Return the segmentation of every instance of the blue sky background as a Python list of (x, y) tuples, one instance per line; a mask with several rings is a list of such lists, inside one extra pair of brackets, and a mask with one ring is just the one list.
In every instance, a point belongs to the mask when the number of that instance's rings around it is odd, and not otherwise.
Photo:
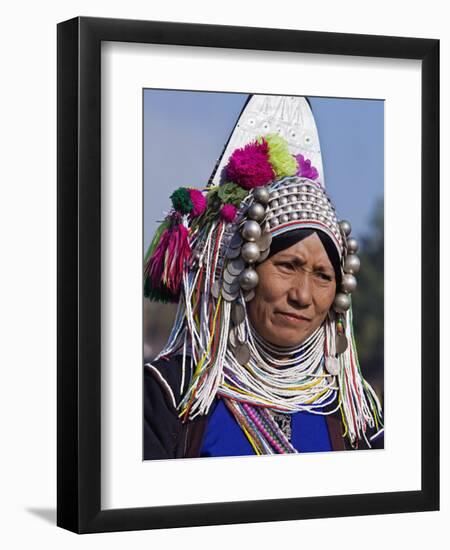
[[(217, 161), (247, 99), (248, 94), (162, 90), (144, 90), (144, 253), (158, 224), (170, 207), (170, 193), (180, 186), (204, 187), (207, 183)], [(367, 233), (370, 220), (376, 202), (384, 197), (384, 102), (379, 100), (342, 99), (309, 97), (319, 133), (326, 187), (336, 207), (338, 216), (350, 220), (353, 227), (353, 234), (356, 238)]]

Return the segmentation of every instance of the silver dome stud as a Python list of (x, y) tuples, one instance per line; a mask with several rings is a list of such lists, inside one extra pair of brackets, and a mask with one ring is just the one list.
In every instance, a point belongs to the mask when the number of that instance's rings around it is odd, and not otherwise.
[(341, 313), (345, 313), (350, 307), (350, 299), (348, 295), (343, 293), (340, 293), (336, 294), (335, 299), (333, 303), (333, 307), (336, 312)]
[(350, 254), (354, 254), (358, 251), (359, 247), (358, 241), (355, 238), (351, 237), (347, 239), (347, 247), (348, 251)]
[(253, 195), (255, 199), (255, 200), (264, 205), (268, 204), (269, 198), (269, 191), (264, 187), (257, 187), (254, 191)]
[(257, 221), (262, 221), (265, 215), (265, 208), (262, 204), (258, 203), (253, 203), (250, 207), (247, 214), (250, 219)]
[(257, 240), (261, 235), (261, 227), (255, 220), (250, 220), (245, 222), (243, 227), (241, 231), (242, 237), (247, 241), (253, 242)]
[(256, 287), (259, 281), (259, 278), (257, 273), (254, 269), (250, 268), (246, 268), (241, 274), (239, 278), (239, 282), (242, 289), (246, 290), (250, 290)]
[(341, 220), (339, 223), (340, 228), (343, 233), (347, 236), (350, 235), (352, 229), (351, 226), (350, 222), (346, 220)]
[(352, 274), (348, 273), (347, 275), (347, 273), (343, 275), (341, 284), (341, 288), (344, 292), (349, 293), (351, 293), (355, 291), (357, 286), (357, 279)]
[(277, 217), (272, 217), (269, 222), (270, 227), (275, 227), (279, 225), (279, 221)]
[(260, 255), (260, 250), (258, 245), (254, 242), (248, 242), (243, 245), (241, 251), (241, 255), (242, 259), (249, 263), (254, 263), (259, 259)]
[(344, 272), (352, 274), (358, 273), (360, 269), (360, 260), (358, 256), (351, 254), (345, 258), (345, 259), (343, 268)]

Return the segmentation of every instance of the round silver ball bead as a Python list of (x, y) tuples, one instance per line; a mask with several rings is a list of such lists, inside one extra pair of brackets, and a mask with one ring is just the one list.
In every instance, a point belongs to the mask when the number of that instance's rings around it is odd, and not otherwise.
[(241, 251), (241, 257), (248, 263), (253, 263), (258, 260), (260, 256), (260, 252), (259, 247), (256, 243), (252, 242), (247, 242), (242, 246)]
[(358, 241), (355, 238), (351, 237), (347, 239), (347, 247), (348, 251), (350, 254), (354, 254), (358, 251), (359, 247)]
[(261, 235), (261, 226), (255, 221), (251, 220), (245, 222), (241, 232), (243, 238), (247, 241), (253, 242), (257, 240)]
[(279, 203), (281, 206), (285, 206), (287, 204), (288, 200), (289, 199), (285, 196), (284, 196), (280, 198)]
[(246, 290), (250, 290), (256, 287), (259, 281), (258, 273), (253, 269), (249, 268), (244, 269), (239, 278), (239, 282), (242, 289)]
[(348, 295), (343, 293), (340, 293), (336, 294), (335, 299), (333, 303), (333, 307), (336, 312), (341, 313), (345, 313), (350, 307), (350, 299)]
[(346, 258), (344, 262), (344, 267), (343, 265), (344, 272), (348, 273), (353, 274), (357, 273), (360, 269), (360, 260), (358, 256), (351, 254), (346, 257)]
[(277, 217), (272, 217), (274, 218), (271, 218), (269, 222), (270, 226), (270, 227), (274, 227), (278, 225), (279, 225), (279, 221)]
[(255, 200), (264, 205), (268, 204), (269, 198), (269, 191), (264, 187), (257, 187), (254, 192), (253, 195), (255, 199)]
[(349, 274), (344, 274), (342, 278), (341, 287), (342, 290), (347, 293), (351, 293), (355, 291), (357, 286), (357, 280), (354, 276), (354, 275), (347, 273)]
[(285, 223), (289, 221), (289, 218), (287, 214), (282, 214), (284, 215), (281, 215), (279, 219), (280, 219), (280, 223)]
[(350, 235), (352, 229), (351, 226), (350, 222), (346, 220), (343, 220), (339, 222), (339, 225), (341, 230), (346, 236)]
[(264, 218), (265, 214), (265, 208), (262, 204), (258, 203), (254, 203), (250, 207), (248, 211), (248, 217), (253, 220), (257, 221), (261, 221)]

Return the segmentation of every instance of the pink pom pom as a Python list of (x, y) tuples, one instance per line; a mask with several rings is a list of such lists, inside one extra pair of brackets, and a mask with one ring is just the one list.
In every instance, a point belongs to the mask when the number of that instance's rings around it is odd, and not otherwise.
[(197, 217), (204, 213), (207, 207), (207, 200), (201, 191), (197, 189), (188, 189), (189, 193), (193, 207), (191, 214), (192, 217)]
[(275, 175), (272, 167), (269, 161), (269, 148), (266, 140), (262, 139), (260, 143), (256, 141), (248, 144), (243, 148), (234, 150), (230, 158), (226, 170), (227, 179), (239, 185), (245, 189), (249, 190), (256, 187), (265, 185), (274, 179)]
[(317, 169), (311, 165), (311, 160), (305, 159), (302, 154), (295, 155), (298, 165), (297, 176), (301, 177), (305, 177), (309, 179), (313, 180), (317, 179), (319, 175)]
[(234, 205), (227, 203), (228, 204), (224, 204), (220, 211), (221, 216), (224, 221), (229, 222), (233, 222), (236, 216), (237, 210), (237, 209)]

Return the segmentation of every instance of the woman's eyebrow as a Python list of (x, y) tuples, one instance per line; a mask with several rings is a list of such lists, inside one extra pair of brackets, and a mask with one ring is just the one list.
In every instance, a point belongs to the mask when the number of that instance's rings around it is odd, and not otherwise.
[(330, 273), (334, 272), (334, 268), (331, 266), (326, 264), (318, 263), (314, 265), (314, 269), (320, 271), (326, 272), (330, 272)]
[[(306, 263), (306, 260), (301, 257), (297, 256), (289, 256), (284, 256), (278, 257), (278, 261), (286, 262), (290, 262), (295, 265), (302, 266)], [(319, 262), (314, 264), (314, 269), (317, 270), (330, 271), (334, 271), (332, 266), (325, 263)]]

